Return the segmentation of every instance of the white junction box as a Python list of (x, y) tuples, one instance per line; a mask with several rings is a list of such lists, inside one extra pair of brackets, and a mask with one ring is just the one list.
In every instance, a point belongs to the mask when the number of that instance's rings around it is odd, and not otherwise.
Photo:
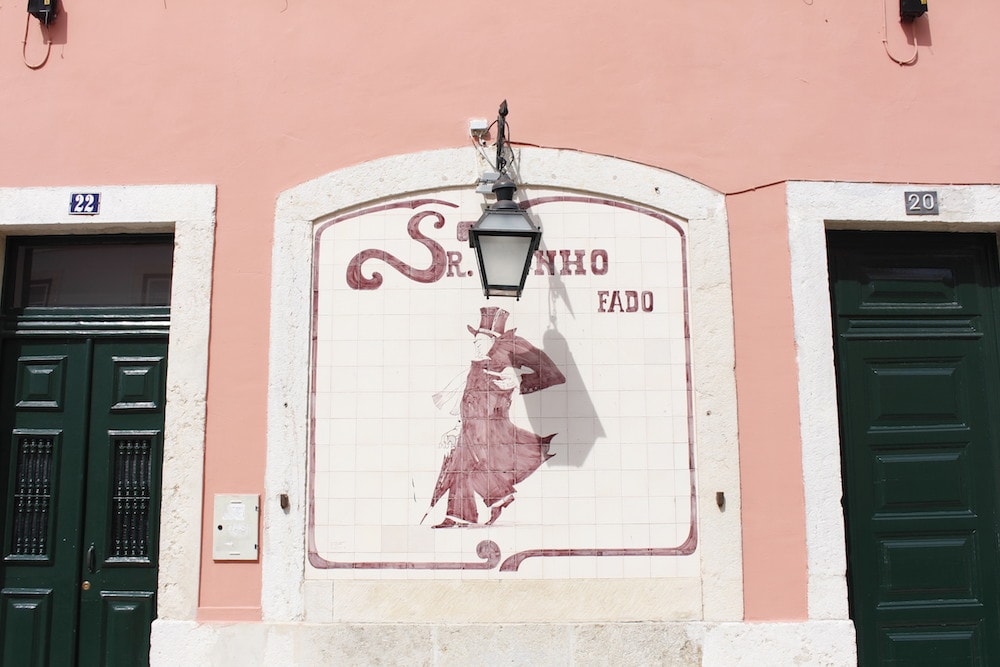
[(258, 539), (259, 495), (253, 494), (215, 494), (214, 501), (213, 559), (217, 561), (234, 560), (257, 560), (259, 556)]
[(489, 129), (489, 123), (484, 119), (473, 119), (469, 121), (469, 129), (471, 137), (482, 139)]

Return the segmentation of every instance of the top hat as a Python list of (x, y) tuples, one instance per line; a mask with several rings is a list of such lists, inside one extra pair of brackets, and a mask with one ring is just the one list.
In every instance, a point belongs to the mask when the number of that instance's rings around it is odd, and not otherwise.
[(483, 334), (493, 337), (498, 337), (504, 334), (506, 321), (509, 315), (509, 312), (499, 307), (491, 306), (480, 308), (480, 322), (478, 330), (470, 326), (466, 326), (472, 335)]

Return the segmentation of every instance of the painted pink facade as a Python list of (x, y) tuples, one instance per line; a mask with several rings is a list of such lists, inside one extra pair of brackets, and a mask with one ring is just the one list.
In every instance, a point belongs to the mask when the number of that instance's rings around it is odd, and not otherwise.
[(1000, 88), (990, 82), (1000, 60), (995, 31), (1000, 8), (984, 0), (955, 3), (932, 0), (926, 17), (901, 25), (893, 1), (736, 4), (722, 0), (693, 3), (534, 3), (515, 0), (498, 6), (457, 3), (307, 3), (291, 0), (212, 6), (175, 0), (127, 5), (62, 0), (62, 14), (48, 32), (52, 50), (43, 66), (30, 69), (21, 58), (27, 19), (24, 59), (34, 65), (46, 57), (46, 32), (15, 3), (0, 8), (0, 188), (106, 185), (212, 184), (216, 199), (197, 621), (258, 622), (262, 617), (262, 561), (218, 562), (212, 559), (212, 497), (223, 492), (263, 493), (267, 468), (268, 356), (275, 204), (280, 193), (320, 176), (380, 158), (469, 146), (468, 120), (493, 117), (501, 99), (509, 100), (513, 144), (607, 156), (678, 174), (724, 194), (730, 245), (742, 537), (743, 619), (755, 622), (803, 622), (809, 618), (806, 502), (803, 480), (799, 398), (786, 201), (786, 181), (826, 181), (970, 185), (1000, 183)]

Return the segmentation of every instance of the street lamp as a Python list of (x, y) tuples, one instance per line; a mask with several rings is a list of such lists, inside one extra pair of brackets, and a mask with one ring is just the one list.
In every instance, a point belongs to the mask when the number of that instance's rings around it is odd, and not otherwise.
[(497, 160), (496, 168), (500, 175), (492, 188), (497, 200), (494, 204), (487, 206), (482, 216), (469, 231), (470, 246), (475, 250), (485, 297), (502, 296), (519, 298), (522, 293), (532, 258), (538, 247), (542, 233), (512, 198), (517, 188), (514, 182), (506, 172), (507, 161), (503, 154), (506, 137), (506, 126), (507, 104), (506, 99), (500, 106), (498, 119)]

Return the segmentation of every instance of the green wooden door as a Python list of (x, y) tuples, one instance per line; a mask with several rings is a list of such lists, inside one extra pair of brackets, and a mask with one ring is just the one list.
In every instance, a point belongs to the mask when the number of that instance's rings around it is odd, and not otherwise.
[(1000, 430), (995, 407), (1000, 396), (1000, 366), (997, 351), (997, 241), (994, 235), (912, 233), (830, 232), (828, 236), (833, 303), (848, 547), (849, 586), (861, 665), (1000, 665), (1000, 601), (997, 512)]
[(140, 665), (148, 662), (150, 622), (154, 619), (166, 363), (166, 338), (69, 338), (65, 339), (15, 338), (3, 342), (0, 462), (0, 511), (3, 518), (3, 560), (0, 569), (0, 655), (3, 665)]

